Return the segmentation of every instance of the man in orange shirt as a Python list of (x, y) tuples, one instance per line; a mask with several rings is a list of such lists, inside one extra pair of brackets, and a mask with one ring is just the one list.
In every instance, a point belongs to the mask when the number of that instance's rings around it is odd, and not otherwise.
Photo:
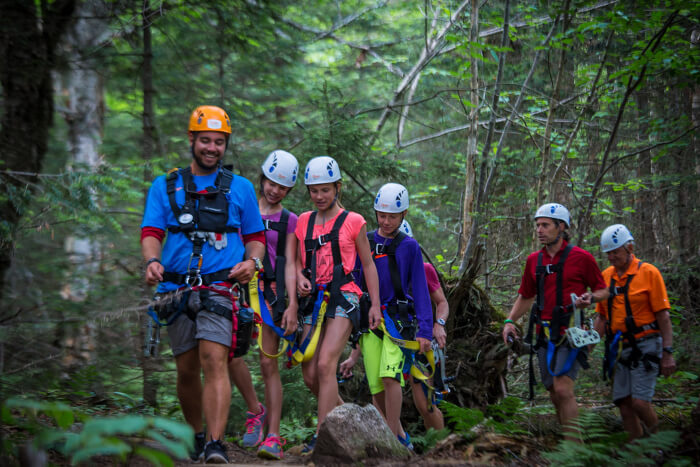
[(672, 332), (669, 311), (670, 306), (664, 282), (659, 270), (651, 264), (642, 262), (633, 255), (634, 240), (628, 229), (622, 224), (615, 224), (605, 229), (601, 237), (601, 248), (612, 265), (603, 272), (603, 278), (610, 288), (610, 298), (597, 304), (595, 327), (599, 334), (606, 333), (606, 359), (603, 372), (613, 376), (613, 401), (619, 407), (625, 429), (631, 441), (643, 435), (642, 422), (650, 433), (657, 432), (658, 418), (651, 404), (658, 373), (669, 376), (676, 370), (672, 345)]

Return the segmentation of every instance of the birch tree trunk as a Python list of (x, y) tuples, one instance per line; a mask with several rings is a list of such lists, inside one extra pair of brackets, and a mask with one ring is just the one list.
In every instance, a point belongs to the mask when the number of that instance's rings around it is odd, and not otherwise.
[[(467, 138), (467, 154), (465, 170), (465, 186), (462, 209), (462, 225), (458, 257), (465, 258), (467, 246), (472, 226), (476, 185), (476, 166), (478, 134), (479, 99), (478, 90), (478, 59), (473, 53), (470, 62), (470, 95), (471, 111), (469, 117), (470, 125)], [(471, 13), (470, 44), (478, 41), (479, 0), (472, 0), (471, 7)]]

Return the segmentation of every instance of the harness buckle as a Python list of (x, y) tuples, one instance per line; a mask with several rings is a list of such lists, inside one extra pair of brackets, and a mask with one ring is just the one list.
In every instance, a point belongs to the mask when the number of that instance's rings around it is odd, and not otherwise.
[(375, 255), (377, 255), (378, 256), (383, 254), (384, 250), (384, 245), (379, 243), (375, 245)]
[(263, 219), (264, 230), (271, 230), (270, 225), (270, 219)]
[(328, 240), (324, 240), (325, 235), (320, 235), (322, 236), (317, 237), (318, 245), (321, 246), (322, 246), (328, 243)]
[(195, 271), (194, 275), (187, 274), (185, 278), (185, 283), (191, 288), (198, 287), (202, 285), (203, 284), (203, 280), (200, 274), (198, 269), (197, 271)]
[(399, 305), (407, 305), (409, 304), (409, 300), (402, 300), (396, 299), (396, 304)]
[(553, 274), (554, 272), (551, 268), (552, 265), (553, 267), (553, 264), (549, 264), (545, 266), (544, 265), (545, 273), (549, 275), (549, 274)]

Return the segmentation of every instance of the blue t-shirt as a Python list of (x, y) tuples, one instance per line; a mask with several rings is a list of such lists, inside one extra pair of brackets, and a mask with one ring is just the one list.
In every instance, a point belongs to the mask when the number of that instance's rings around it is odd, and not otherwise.
[[(254, 188), (251, 182), (243, 177), (234, 175), (229, 192), (225, 195), (228, 203), (229, 213), (227, 226), (238, 227), (240, 233), (226, 233), (227, 246), (219, 251), (205, 241), (202, 252), (203, 258), (201, 274), (208, 274), (232, 267), (243, 260), (245, 251), (241, 235), (246, 235), (264, 230)], [(153, 227), (167, 231), (167, 227), (177, 227), (178, 223), (171, 208), (167, 193), (166, 175), (155, 178), (148, 194), (141, 227)], [(163, 247), (161, 262), (167, 272), (186, 274), (188, 269), (188, 262), (194, 246), (186, 234), (168, 232)], [(202, 190), (215, 184), (218, 172), (207, 175), (190, 177), (198, 190)], [(183, 207), (185, 200), (185, 192), (181, 175), (177, 175), (175, 199), (178, 206)], [(173, 290), (183, 285), (165, 282), (158, 285), (158, 292)]]
[[(430, 299), (420, 247), (417, 241), (411, 237), (406, 236), (399, 245), (396, 251), (396, 259), (401, 278), (401, 282), (404, 293), (409, 300), (413, 299), (418, 327), (416, 337), (421, 337), (429, 340), (432, 339), (433, 317)], [(388, 255), (381, 255), (374, 259), (378, 274), (381, 305), (395, 303), (395, 295), (390, 273)], [(378, 244), (390, 245), (393, 240), (379, 235), (376, 231), (370, 234), (374, 236), (374, 241)], [(408, 294), (409, 289), (412, 295)]]

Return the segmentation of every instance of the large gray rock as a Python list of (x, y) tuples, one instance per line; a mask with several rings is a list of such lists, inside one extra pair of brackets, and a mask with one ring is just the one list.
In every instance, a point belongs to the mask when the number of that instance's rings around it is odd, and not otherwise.
[(316, 445), (311, 459), (318, 465), (324, 465), (338, 463), (351, 463), (371, 461), (381, 459), (404, 460), (408, 459), (414, 454), (401, 444), (391, 431), (378, 410), (371, 404), (364, 407), (351, 403), (347, 403), (333, 409), (320, 427)]

